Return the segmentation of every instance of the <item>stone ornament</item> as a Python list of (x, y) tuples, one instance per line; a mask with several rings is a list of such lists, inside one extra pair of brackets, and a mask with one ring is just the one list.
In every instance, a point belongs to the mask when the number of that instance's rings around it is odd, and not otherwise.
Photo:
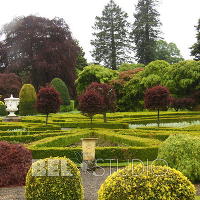
[(12, 94), (11, 94), (10, 98), (5, 98), (4, 100), (6, 107), (6, 111), (10, 112), (11, 113), (7, 116), (11, 117), (15, 117), (16, 116), (15, 113), (17, 110), (18, 112), (19, 98), (14, 98)]

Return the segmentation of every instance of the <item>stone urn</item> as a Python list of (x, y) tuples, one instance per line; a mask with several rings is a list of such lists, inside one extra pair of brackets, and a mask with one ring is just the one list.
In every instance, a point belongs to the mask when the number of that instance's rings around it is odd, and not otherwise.
[(18, 111), (19, 99), (20, 98), (14, 98), (12, 94), (11, 95), (9, 98), (5, 98), (4, 100), (6, 107), (6, 111), (10, 112), (9, 113), (9, 114), (6, 118), (5, 117), (3, 121), (19, 121), (20, 118), (14, 114), (16, 113), (14, 112)]
[(98, 138), (83, 138), (81, 139), (82, 141), (82, 148), (83, 156), (82, 169), (83, 171), (92, 170), (92, 171), (95, 170), (95, 154), (96, 140), (97, 142)]

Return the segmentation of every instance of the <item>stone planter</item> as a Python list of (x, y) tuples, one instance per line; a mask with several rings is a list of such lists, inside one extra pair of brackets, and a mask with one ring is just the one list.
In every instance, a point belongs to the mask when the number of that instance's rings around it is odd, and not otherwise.
[(83, 158), (82, 167), (83, 171), (91, 170), (95, 170), (95, 152), (96, 142), (97, 138), (83, 138), (81, 139), (82, 141), (82, 146)]
[(18, 112), (19, 98), (14, 98), (12, 94), (11, 93), (11, 97), (9, 98), (5, 98), (4, 100), (6, 107), (6, 111), (10, 112), (9, 113), (9, 115), (2, 120), (4, 121), (20, 121), (20, 117), (16, 116), (15, 113), (17, 110)]

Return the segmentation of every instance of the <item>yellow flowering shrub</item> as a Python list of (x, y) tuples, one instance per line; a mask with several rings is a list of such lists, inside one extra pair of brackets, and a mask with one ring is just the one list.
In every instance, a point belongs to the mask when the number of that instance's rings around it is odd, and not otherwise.
[(153, 165), (149, 166), (145, 166), (140, 164), (138, 165), (130, 165), (125, 168), (121, 169), (109, 176), (101, 186), (98, 192), (98, 200), (195, 200), (195, 188), (191, 182), (180, 172), (174, 169), (168, 167), (162, 166), (155, 166)]
[(51, 157), (53, 158), (48, 158), (36, 161), (32, 165), (28, 172), (26, 178), (25, 195), (27, 200), (31, 200), (35, 199), (40, 200), (58, 200), (56, 199), (63, 200), (83, 200), (83, 190), (80, 172), (74, 163), (70, 160), (64, 157)]

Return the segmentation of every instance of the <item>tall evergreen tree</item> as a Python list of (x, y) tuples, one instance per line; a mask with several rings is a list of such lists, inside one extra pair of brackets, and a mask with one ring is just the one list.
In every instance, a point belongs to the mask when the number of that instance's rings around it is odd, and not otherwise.
[(129, 35), (130, 33), (129, 28), (130, 30), (130, 24), (127, 20), (128, 16), (126, 12), (122, 11), (122, 10), (113, 0), (109, 0), (111, 1), (107, 4), (102, 12), (102, 17), (97, 16), (95, 24), (93, 28), (94, 30), (94, 40), (91, 40), (91, 44), (95, 47), (92, 52), (92, 55), (95, 61), (113, 69), (116, 69), (118, 65), (125, 62), (129, 62), (131, 58), (130, 54), (131, 52), (131, 43)]
[(199, 18), (198, 25), (196, 27), (197, 32), (196, 36), (197, 42), (194, 44), (193, 45), (191, 48), (192, 50), (191, 51), (191, 55), (195, 57), (194, 59), (196, 60), (200, 60), (200, 20)]
[(132, 32), (135, 45), (135, 49), (136, 57), (139, 63), (146, 64), (147, 64), (152, 61), (155, 60), (155, 52), (156, 40), (159, 39), (160, 29), (161, 21), (160, 23), (159, 17), (160, 15), (156, 9), (157, 4), (158, 6), (158, 1), (156, 0), (139, 0), (137, 5), (136, 6), (136, 13), (134, 14), (135, 20), (133, 26), (133, 32)]

